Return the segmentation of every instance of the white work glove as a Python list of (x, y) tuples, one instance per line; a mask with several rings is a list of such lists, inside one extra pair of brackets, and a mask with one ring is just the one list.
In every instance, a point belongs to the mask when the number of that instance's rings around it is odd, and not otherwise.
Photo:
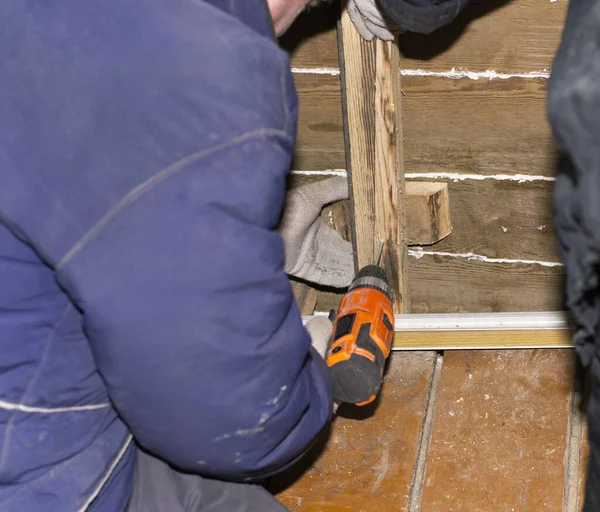
[(376, 0), (348, 0), (347, 8), (349, 16), (355, 27), (362, 37), (368, 41), (370, 41), (375, 37), (383, 40), (390, 41), (394, 39), (394, 34), (401, 34), (401, 29), (385, 15), (381, 11)]
[(285, 253), (285, 270), (287, 274), (320, 285), (342, 288), (349, 286), (354, 276), (354, 264), (351, 244), (332, 228), (326, 225), (319, 216), (324, 205), (348, 198), (348, 190), (347, 179), (340, 177), (334, 177), (299, 187), (288, 192), (283, 216), (279, 226), (279, 231), (284, 241)]
[[(305, 326), (310, 336), (312, 346), (321, 356), (325, 360), (326, 360), (330, 346), (330, 342), (333, 326), (332, 322), (328, 318), (327, 316), (316, 316), (307, 322)], [(333, 401), (333, 413), (335, 414), (339, 406), (339, 402)]]
[(311, 345), (320, 355), (324, 360), (327, 358), (327, 354), (330, 346), (330, 341), (333, 325), (327, 316), (323, 315), (319, 315), (314, 317), (306, 323), (305, 327), (309, 334), (311, 339)]

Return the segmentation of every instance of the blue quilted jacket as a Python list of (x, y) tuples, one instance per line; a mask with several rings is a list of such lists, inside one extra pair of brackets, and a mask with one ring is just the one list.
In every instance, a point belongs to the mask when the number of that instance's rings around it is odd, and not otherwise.
[(230, 480), (263, 477), (279, 471), (299, 456), (330, 417), (331, 394), (326, 365), (312, 350), (284, 271), (283, 243), (275, 230), (281, 211), (295, 133), (297, 104), (287, 58), (273, 39), (264, 0), (101, 0), (6, 0), (0, 9), (0, 510), (24, 512), (122, 511), (130, 494), (135, 458), (135, 442), (182, 469)]

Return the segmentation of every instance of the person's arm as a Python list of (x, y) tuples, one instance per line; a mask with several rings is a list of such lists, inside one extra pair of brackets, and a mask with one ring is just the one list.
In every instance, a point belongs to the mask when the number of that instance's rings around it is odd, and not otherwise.
[[(180, 468), (226, 477), (273, 473), (298, 456), (330, 418), (332, 402), (328, 372), (323, 360), (311, 349), (285, 272), (282, 240), (274, 230), (284, 185), (273, 174), (287, 159), (279, 136), (267, 137), (257, 134), (198, 159), (130, 201), (60, 267), (58, 278), (84, 312), (85, 325), (99, 369), (106, 382), (111, 399), (136, 438), (145, 448)], [(248, 185), (237, 178), (251, 162), (263, 196), (248, 195)]]

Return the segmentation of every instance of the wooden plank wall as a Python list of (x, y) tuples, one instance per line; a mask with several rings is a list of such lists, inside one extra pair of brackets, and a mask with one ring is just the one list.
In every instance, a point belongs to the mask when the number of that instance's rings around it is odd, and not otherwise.
[[(551, 61), (559, 41), (567, 6), (566, 0), (473, 0), (455, 24), (428, 36), (407, 34), (400, 37), (405, 168), (408, 179), (449, 181), (453, 233), (437, 245), (410, 250), (408, 280), (413, 312), (459, 312), (536, 311), (563, 309), (562, 272), (555, 245), (551, 216), (551, 196), (557, 156), (546, 118), (545, 95)], [(282, 46), (290, 51), (300, 103), (298, 138), (291, 185), (309, 179), (320, 179), (345, 167), (336, 31), (337, 7), (325, 7), (306, 13), (282, 40)], [(324, 217), (348, 236), (346, 206), (337, 205)], [(320, 291), (316, 309), (327, 309), (335, 304), (337, 295)]]

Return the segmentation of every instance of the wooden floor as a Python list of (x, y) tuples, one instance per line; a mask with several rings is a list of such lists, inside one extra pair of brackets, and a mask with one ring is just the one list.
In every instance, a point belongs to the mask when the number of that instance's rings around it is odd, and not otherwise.
[(368, 408), (340, 408), (340, 413), (311, 456), (301, 465), (271, 483), (272, 490), (291, 511), (321, 512), (385, 512), (389, 511), (430, 512), (558, 511), (575, 512), (581, 509), (586, 451), (583, 416), (579, 411), (579, 395), (573, 392), (575, 380), (574, 355), (571, 350), (514, 350), (510, 351), (465, 351), (396, 353), (392, 355), (382, 394), (377, 403)]

